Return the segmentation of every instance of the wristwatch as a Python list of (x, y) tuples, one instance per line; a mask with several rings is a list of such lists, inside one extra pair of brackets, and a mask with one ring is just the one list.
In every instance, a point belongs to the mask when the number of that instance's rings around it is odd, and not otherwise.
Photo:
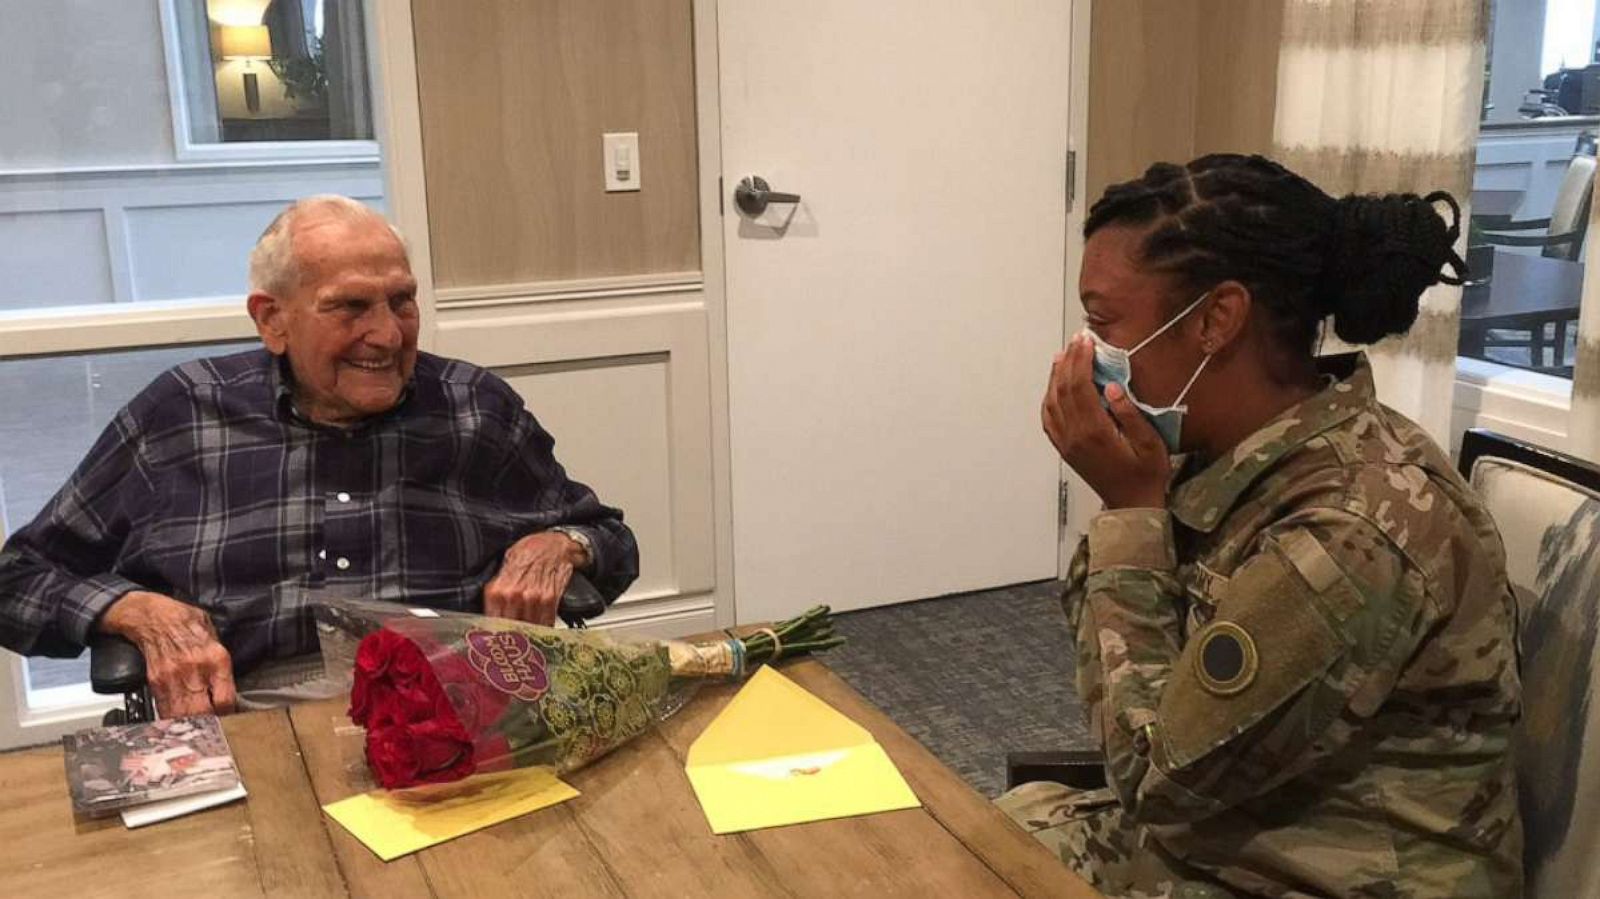
[(582, 529), (569, 526), (556, 526), (548, 529), (550, 532), (563, 534), (579, 545), (583, 552), (585, 557), (582, 563), (576, 567), (580, 569), (590, 568), (595, 558), (592, 540)]

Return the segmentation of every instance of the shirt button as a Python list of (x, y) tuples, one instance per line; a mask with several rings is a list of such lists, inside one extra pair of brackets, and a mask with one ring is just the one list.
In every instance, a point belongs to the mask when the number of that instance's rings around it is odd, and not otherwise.
[(341, 570), (345, 570), (349, 568), (351, 564), (347, 558), (343, 557), (338, 557), (335, 562), (336, 567)]
[(346, 492), (339, 492), (336, 496), (339, 503), (348, 503), (351, 499), (351, 495)]
[(324, 560), (326, 559), (326, 549), (318, 551), (318, 558)]

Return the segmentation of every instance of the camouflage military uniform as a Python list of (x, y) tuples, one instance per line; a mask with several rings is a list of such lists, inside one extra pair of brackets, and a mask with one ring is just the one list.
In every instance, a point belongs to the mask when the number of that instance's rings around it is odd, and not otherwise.
[(1279, 417), (1206, 469), (1180, 474), (1165, 510), (1117, 510), (1097, 516), (1075, 562), (1063, 604), (1078, 638), (1078, 687), (1105, 752), (1109, 790), (1083, 793), (1048, 784), (1026, 785), (1001, 798), (1001, 805), (1104, 891), (1116, 895), (1271, 895), (1515, 897), (1521, 894), (1521, 844), (1509, 738), (1520, 707), (1513, 604), (1497, 530), (1447, 458), (1420, 429), (1378, 403), (1364, 358), (1333, 360), (1345, 377)]

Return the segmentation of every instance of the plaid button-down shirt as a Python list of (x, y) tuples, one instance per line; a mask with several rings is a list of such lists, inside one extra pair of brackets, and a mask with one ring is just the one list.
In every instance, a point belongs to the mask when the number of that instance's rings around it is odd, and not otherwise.
[(347, 430), (313, 425), (294, 410), (287, 376), (275, 356), (256, 350), (184, 364), (163, 374), (116, 415), (64, 488), (0, 551), (0, 646), (28, 655), (77, 656), (104, 610), (129, 590), (152, 590), (205, 608), (241, 672), (266, 659), (311, 652), (318, 648), (309, 603), (322, 591), (440, 608), (482, 610), (482, 587), (496, 574), (503, 552), (522, 536), (556, 526), (578, 527), (591, 542), (591, 579), (610, 602), (638, 576), (638, 548), (619, 511), (601, 504), (589, 488), (568, 478), (553, 454), (553, 441), (506, 382), (473, 365), (420, 353), (406, 396), (395, 408)]

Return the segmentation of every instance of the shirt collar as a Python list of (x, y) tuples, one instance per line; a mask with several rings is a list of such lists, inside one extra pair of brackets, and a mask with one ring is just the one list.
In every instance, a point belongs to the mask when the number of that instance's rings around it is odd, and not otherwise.
[(401, 395), (396, 404), (384, 413), (359, 421), (347, 428), (317, 423), (302, 413), (295, 404), (293, 391), (294, 379), (287, 355), (269, 354), (268, 376), (276, 410), (283, 419), (312, 427), (325, 428), (346, 432), (358, 430), (397, 413), (404, 407), (414, 392), (415, 374), (403, 387)]
[(1275, 417), (1223, 456), (1174, 487), (1170, 502), (1171, 513), (1182, 523), (1195, 531), (1210, 532), (1223, 520), (1247, 488), (1262, 474), (1309, 440), (1341, 424), (1377, 403), (1371, 370), (1364, 354), (1357, 353), (1319, 358), (1317, 369), (1332, 381), (1325, 389)]

